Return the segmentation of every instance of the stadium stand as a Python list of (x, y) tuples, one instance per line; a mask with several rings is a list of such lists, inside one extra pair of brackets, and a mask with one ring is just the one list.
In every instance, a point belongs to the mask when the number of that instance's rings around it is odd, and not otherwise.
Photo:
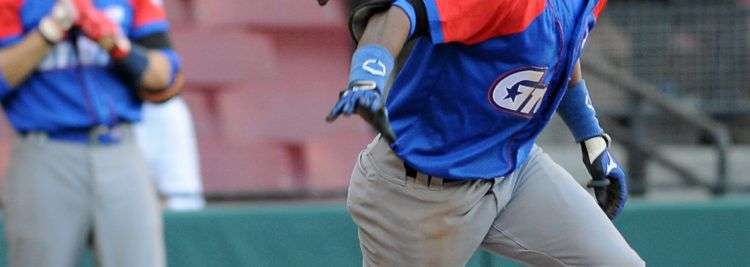
[(222, 0), (220, 1), (194, 1), (196, 21), (201, 25), (224, 26), (244, 26), (257, 28), (276, 29), (286, 30), (291, 28), (305, 30), (320, 28), (339, 28), (345, 25), (345, 13), (343, 8), (319, 8), (314, 1), (286, 0), (262, 1), (232, 0)]
[(308, 179), (311, 189), (327, 191), (345, 188), (348, 184), (348, 179), (342, 179), (350, 176), (358, 154), (365, 144), (369, 143), (372, 139), (371, 133), (360, 133), (344, 132), (342, 133), (320, 136), (308, 139), (305, 144), (305, 163), (309, 172)]
[(293, 188), (294, 179), (297, 173), (294, 167), (293, 157), (285, 144), (277, 142), (265, 141), (257, 141), (241, 143), (228, 143), (218, 139), (201, 138), (199, 145), (203, 173), (205, 190), (209, 192), (215, 191), (230, 192), (263, 191), (279, 191)]
[(251, 192), (307, 189), (318, 190), (341, 190), (345, 188), (355, 155), (373, 137), (365, 123), (358, 120), (341, 120), (334, 124), (326, 124), (323, 119), (336, 98), (336, 91), (345, 84), (352, 44), (345, 28), (344, 1), (324, 9), (318, 8), (314, 1), (283, 0), (271, 1), (254, 1), (234, 0), (212, 1), (167, 0), (168, 15), (173, 26), (173, 40), (185, 63), (186, 85), (185, 97), (192, 110), (197, 133), (206, 192)]

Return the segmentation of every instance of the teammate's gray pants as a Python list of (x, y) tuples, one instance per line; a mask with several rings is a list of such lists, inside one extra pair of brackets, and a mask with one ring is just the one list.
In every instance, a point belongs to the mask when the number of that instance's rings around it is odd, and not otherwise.
[(160, 267), (165, 265), (165, 254), (162, 235), (162, 224), (155, 191), (149, 178), (139, 151), (131, 137), (117, 145), (90, 145), (60, 142), (47, 139), (44, 135), (34, 134), (24, 137), (19, 137), (14, 143), (3, 195), (5, 215), (6, 237), (9, 243), (9, 262), (12, 267), (66, 267), (78, 266), (84, 248), (92, 241), (98, 266), (110, 267)]
[(463, 266), (480, 246), (490, 251), (532, 266), (643, 266), (646, 265), (630, 247), (587, 192), (563, 169), (538, 147), (533, 149), (527, 162), (505, 179), (450, 182), (418, 174), (416, 179), (405, 176), (404, 164), (379, 137), (360, 154), (352, 176), (348, 194), (347, 207), (358, 227), (364, 266)]

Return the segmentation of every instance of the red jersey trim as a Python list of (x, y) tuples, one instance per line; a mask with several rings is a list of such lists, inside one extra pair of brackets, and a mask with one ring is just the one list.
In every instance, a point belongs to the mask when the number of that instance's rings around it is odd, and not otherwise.
[(445, 42), (459, 42), (467, 44), (475, 44), (496, 37), (522, 32), (540, 15), (544, 12), (546, 5), (546, 0), (529, 0), (525, 1), (507, 0), (435, 0), (440, 17), (443, 36)]
[(153, 0), (130, 0), (133, 8), (134, 15), (133, 24), (136, 28), (146, 25), (158, 22), (162, 22), (166, 21), (166, 16), (163, 7), (158, 4)]
[(20, 10), (23, 4), (23, 0), (0, 0), (0, 40), (5, 39), (16, 37), (20, 36), (23, 32), (23, 27)]
[(596, 19), (598, 19), (601, 13), (602, 13), (606, 6), (607, 2), (607, 0), (600, 0), (594, 10), (594, 15)]

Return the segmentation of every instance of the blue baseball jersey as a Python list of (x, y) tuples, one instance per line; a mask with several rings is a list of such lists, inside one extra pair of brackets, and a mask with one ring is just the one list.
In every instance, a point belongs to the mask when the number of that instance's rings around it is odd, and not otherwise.
[(424, 0), (429, 26), (429, 36), (418, 37), (410, 55), (397, 75), (388, 95), (387, 105), (391, 125), (397, 137), (391, 147), (406, 163), (425, 174), (452, 179), (490, 179), (507, 175), (525, 161), (537, 137), (550, 120), (563, 96), (588, 34), (607, 0)]
[[(66, 40), (56, 45), (30, 76), (21, 84), (13, 88), (0, 84), (0, 100), (11, 124), (19, 131), (41, 131), (50, 132), (74, 128), (85, 128), (97, 125), (112, 125), (122, 122), (134, 122), (140, 119), (141, 102), (136, 95), (134, 90), (125, 83), (113, 68), (108, 54), (93, 41), (79, 34), (71, 35)], [(165, 32), (169, 29), (159, 0), (93, 0), (94, 5), (120, 26), (121, 30), (132, 40), (154, 33)], [(19, 42), (23, 37), (36, 29), (40, 20), (49, 13), (55, 0), (0, 0), (0, 48), (6, 48)], [(4, 82), (0, 76), (0, 83)]]

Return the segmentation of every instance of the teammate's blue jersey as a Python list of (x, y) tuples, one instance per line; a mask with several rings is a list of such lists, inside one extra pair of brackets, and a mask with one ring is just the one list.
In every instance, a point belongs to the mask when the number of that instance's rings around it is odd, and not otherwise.
[[(93, 41), (79, 34), (57, 44), (36, 69), (24, 82), (15, 88), (0, 85), (0, 100), (12, 125), (19, 131), (43, 131), (50, 132), (72, 128), (85, 128), (97, 125), (111, 125), (121, 122), (134, 122), (140, 119), (141, 102), (136, 95), (113, 69), (108, 54)], [(122, 31), (131, 39), (136, 39), (150, 34), (167, 31), (168, 27), (163, 10), (157, 0), (94, 0), (95, 5), (120, 26)], [(8, 47), (21, 41), (23, 37), (36, 29), (40, 20), (49, 13), (55, 0), (0, 0), (0, 48)]]
[(550, 120), (563, 96), (588, 33), (592, 29), (599, 14), (606, 4), (606, 0), (424, 0), (428, 16), (430, 36), (420, 37), (403, 67), (396, 77), (389, 94), (387, 104), (391, 125), (397, 137), (391, 148), (408, 164), (425, 174), (452, 179), (489, 179), (507, 175), (525, 161), (537, 137)]

